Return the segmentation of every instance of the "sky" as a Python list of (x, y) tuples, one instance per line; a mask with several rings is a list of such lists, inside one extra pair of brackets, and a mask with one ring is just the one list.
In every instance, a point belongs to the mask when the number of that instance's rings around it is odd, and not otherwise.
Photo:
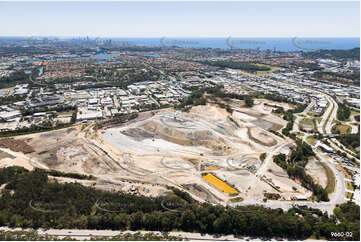
[(231, 36), (236, 37), (290, 37), (294, 36), (305, 37), (360, 37), (360, 2), (226, 2), (222, 2), (0, 2), (0, 36), (56, 36), (63, 37), (78, 36), (103, 37), (223, 37)]

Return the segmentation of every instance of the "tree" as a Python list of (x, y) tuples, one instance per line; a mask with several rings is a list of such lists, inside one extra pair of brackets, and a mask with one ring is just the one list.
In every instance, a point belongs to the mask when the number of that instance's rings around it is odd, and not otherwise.
[(266, 153), (262, 153), (260, 156), (260, 160), (263, 162), (265, 159), (267, 155)]
[(230, 216), (226, 213), (224, 213), (214, 221), (213, 226), (216, 232), (217, 231), (219, 233), (230, 233), (228, 232), (232, 231), (232, 227), (231, 220)]
[(129, 222), (128, 217), (125, 213), (120, 213), (118, 214), (114, 217), (114, 221), (115, 229), (119, 230), (124, 229), (126, 229)]
[(139, 211), (138, 212), (131, 214), (130, 219), (130, 229), (133, 230), (138, 230), (142, 228), (143, 213)]
[(193, 212), (189, 210), (185, 211), (187, 212), (184, 212), (181, 218), (181, 226), (184, 231), (190, 231), (190, 232), (194, 230), (195, 229), (194, 227), (196, 218)]
[(245, 96), (245, 98), (244, 98), (246, 106), (251, 107), (255, 104), (254, 103), (253, 99), (249, 96)]

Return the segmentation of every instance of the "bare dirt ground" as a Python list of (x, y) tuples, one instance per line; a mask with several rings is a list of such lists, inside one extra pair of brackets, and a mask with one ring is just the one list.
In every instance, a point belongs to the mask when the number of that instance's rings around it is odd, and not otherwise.
[[(34, 150), (24, 158), (17, 154), (12, 154), (15, 158), (6, 157), (0, 160), (0, 164), (16, 164), (25, 166), (55, 169), (60, 171), (94, 175), (97, 179), (93, 181), (78, 181), (85, 185), (107, 190), (117, 190), (149, 196), (159, 196), (167, 190), (166, 186), (173, 186), (188, 192), (196, 199), (200, 201), (208, 201), (212, 203), (227, 203), (233, 196), (223, 192), (207, 182), (201, 177), (207, 173), (212, 173), (225, 182), (239, 191), (238, 195), (246, 201), (262, 200), (265, 193), (277, 193), (286, 199), (295, 194), (309, 195), (311, 193), (304, 189), (296, 182), (282, 176), (282, 169), (271, 162), (269, 168), (278, 172), (275, 176), (271, 171), (265, 173), (268, 180), (256, 176), (256, 172), (262, 164), (259, 158), (260, 154), (268, 152), (284, 145), (290, 141), (279, 137), (268, 131), (273, 124), (286, 125), (285, 121), (271, 113), (271, 109), (262, 102), (256, 102), (255, 106), (251, 108), (240, 107), (231, 114), (215, 105), (209, 105), (193, 107), (188, 113), (167, 109), (139, 114), (137, 118), (126, 123), (98, 129), (96, 123), (82, 124), (69, 128), (48, 132), (27, 135), (16, 138), (22, 140)], [(67, 178), (55, 178), (64, 183), (72, 180)], [(296, 192), (293, 187), (297, 188)]]
[(273, 109), (274, 111), (278, 107), (282, 107), (285, 111), (294, 107), (289, 104), (276, 102), (268, 100), (262, 99), (258, 99), (254, 101), (254, 106), (250, 108), (245, 106), (242, 101), (231, 101), (230, 106), (236, 111), (233, 115), (239, 116), (243, 121), (250, 121), (258, 127), (267, 130), (278, 130), (284, 126), (287, 125), (287, 121), (284, 120), (276, 115), (272, 114)]
[[(253, 123), (256, 118), (245, 112), (234, 112), (232, 116), (225, 110), (212, 105), (193, 107), (189, 113), (171, 112), (153, 116), (151, 118), (135, 122), (130, 125), (108, 129), (100, 131), (105, 140), (100, 141), (106, 144), (104, 148), (119, 158), (123, 157), (121, 164), (125, 166), (136, 175), (144, 175), (149, 179), (154, 176), (165, 180), (167, 184), (183, 188), (201, 199), (213, 202), (218, 201), (228, 202), (231, 196), (220, 191), (206, 182), (201, 176), (211, 170), (206, 167), (211, 167), (212, 173), (238, 190), (244, 199), (257, 197), (262, 200), (264, 192), (277, 192), (273, 187), (256, 177), (254, 173), (261, 164), (258, 158), (261, 153), (266, 152), (271, 147), (284, 144), (284, 140)], [(292, 187), (286, 183), (284, 192), (293, 192)], [(253, 114), (258, 111), (252, 110)], [(277, 120), (278, 116), (273, 118)]]
[(322, 186), (324, 189), (327, 185), (327, 175), (325, 170), (322, 166), (318, 164), (319, 162), (315, 160), (311, 160), (307, 163), (306, 168), (306, 173), (312, 176), (315, 182)]
[(0, 141), (0, 147), (7, 148), (8, 148), (16, 152), (20, 152), (24, 153), (24, 154), (33, 152), (34, 151), (32, 147), (27, 144), (24, 140), (18, 139), (18, 140), (11, 138), (1, 138)]

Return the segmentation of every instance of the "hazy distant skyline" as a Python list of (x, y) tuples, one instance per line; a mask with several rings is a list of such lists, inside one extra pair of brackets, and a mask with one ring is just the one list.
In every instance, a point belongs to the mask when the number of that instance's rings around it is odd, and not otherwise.
[(223, 37), (231, 36), (238, 37), (290, 37), (294, 36), (305, 37), (360, 37), (360, 2), (354, 2), (0, 2), (0, 36), (70, 36), (113, 37)]

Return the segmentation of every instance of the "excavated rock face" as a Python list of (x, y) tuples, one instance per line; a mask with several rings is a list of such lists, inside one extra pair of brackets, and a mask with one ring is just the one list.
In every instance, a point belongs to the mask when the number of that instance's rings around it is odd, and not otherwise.
[(214, 149), (223, 151), (228, 150), (229, 145), (225, 141), (223, 138), (219, 137), (213, 132), (209, 130), (180, 128), (168, 127), (162, 123), (153, 120), (148, 122), (137, 128), (133, 128), (125, 131), (122, 133), (137, 139), (142, 139), (151, 137), (165, 139), (163, 140), (181, 145), (190, 146), (203, 146), (210, 149)]
[(274, 138), (264, 131), (258, 128), (249, 128), (248, 130), (248, 134), (250, 138), (251, 139), (257, 143), (258, 143), (265, 146), (273, 146), (277, 144), (277, 142)]

